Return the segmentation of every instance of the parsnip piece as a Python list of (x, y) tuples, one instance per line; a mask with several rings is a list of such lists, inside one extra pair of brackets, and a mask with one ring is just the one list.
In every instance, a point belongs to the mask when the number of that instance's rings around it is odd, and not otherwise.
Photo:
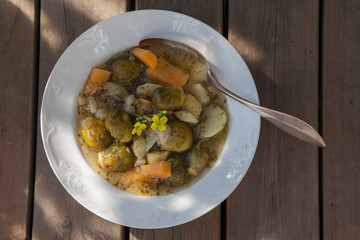
[(200, 83), (196, 83), (198, 84), (195, 84), (190, 87), (189, 86), (188, 92), (195, 96), (202, 104), (208, 103), (211, 99), (211, 95), (209, 91)]
[(198, 123), (199, 118), (195, 116), (193, 115), (195, 114), (193, 114), (187, 110), (179, 110), (174, 113), (177, 118), (182, 121), (186, 122), (190, 124), (194, 124)]
[(216, 104), (208, 104), (204, 109), (202, 118), (198, 125), (195, 127), (195, 131), (197, 138), (201, 139), (205, 138), (209, 138), (215, 135), (221, 131), (225, 126), (227, 121), (227, 115), (224, 109), (220, 106)]
[(134, 94), (132, 94), (128, 95), (125, 99), (124, 106), (124, 110), (129, 113), (131, 114), (135, 114), (135, 109), (134, 105), (136, 98)]
[(164, 131), (159, 131), (157, 130), (159, 134), (158, 133), (159, 138), (157, 142), (158, 146), (160, 146), (160, 147), (165, 144), (166, 144), (166, 143), (170, 136), (171, 132), (171, 128), (166, 123), (165, 126), (166, 127)]
[(153, 113), (154, 111), (152, 102), (146, 99), (142, 98), (139, 98), (135, 100), (134, 105), (136, 114), (146, 114)]
[(154, 90), (160, 87), (162, 87), (162, 85), (153, 83), (145, 83), (143, 84), (138, 86), (135, 91), (135, 94), (140, 97), (144, 97), (150, 99), (152, 99), (153, 94)]
[(149, 152), (146, 156), (148, 164), (155, 163), (153, 162), (165, 161), (167, 158), (169, 154), (169, 152), (167, 151), (156, 151), (154, 152)]
[(135, 135), (133, 141), (132, 148), (135, 156), (139, 159), (143, 159), (147, 153), (146, 146), (147, 142), (143, 137)]
[(202, 104), (197, 98), (190, 94), (185, 94), (185, 99), (183, 104), (181, 108), (182, 110), (186, 110), (193, 114), (196, 118), (199, 118), (201, 114), (202, 108)]

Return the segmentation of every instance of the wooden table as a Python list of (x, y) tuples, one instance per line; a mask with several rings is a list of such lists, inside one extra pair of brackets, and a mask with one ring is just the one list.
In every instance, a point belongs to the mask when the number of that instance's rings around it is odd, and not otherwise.
[[(294, 239), (360, 239), (360, 48), (360, 0), (223, 0), (193, 1), (137, 0), (0, 0), (0, 228), (0, 239), (157, 239), (257, 239), (261, 240)], [(247, 63), (255, 80), (262, 105), (282, 111), (301, 118), (319, 130), (327, 144), (326, 148), (320, 149), (289, 136), (266, 122), (262, 122), (260, 139), (256, 155), (245, 178), (227, 200), (205, 216), (181, 226), (157, 230), (146, 230), (123, 227), (99, 218), (77, 203), (63, 188), (52, 171), (44, 153), (39, 126), (39, 113), (43, 91), (51, 70), (59, 57), (71, 42), (89, 27), (109, 17), (128, 11), (148, 8), (173, 10), (192, 16), (208, 24), (228, 38)]]

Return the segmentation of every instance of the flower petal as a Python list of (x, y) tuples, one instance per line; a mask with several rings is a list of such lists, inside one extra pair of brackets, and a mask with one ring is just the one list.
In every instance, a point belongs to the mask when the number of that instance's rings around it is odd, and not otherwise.
[(158, 124), (155, 122), (151, 124), (151, 129), (155, 131), (158, 127)]
[(168, 118), (165, 116), (164, 116), (159, 120), (159, 124), (163, 125), (164, 124), (168, 121)]
[(145, 124), (141, 124), (139, 127), (140, 130), (144, 130), (147, 126)]
[(159, 121), (159, 117), (157, 115), (153, 115), (152, 119), (154, 123), (157, 123), (157, 125)]
[(166, 130), (166, 126), (162, 124), (163, 125), (159, 125), (159, 127), (158, 127), (160, 131), (165, 131)]
[(133, 128), (132, 133), (133, 136), (137, 131), (137, 129), (135, 128)]

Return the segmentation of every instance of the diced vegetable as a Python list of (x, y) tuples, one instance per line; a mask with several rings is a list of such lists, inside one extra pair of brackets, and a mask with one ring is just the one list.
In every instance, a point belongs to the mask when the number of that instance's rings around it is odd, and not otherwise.
[(155, 152), (151, 152), (146, 155), (147, 159), (148, 164), (161, 161), (165, 161), (167, 158), (169, 154), (169, 152), (167, 151), (153, 151)]
[(155, 69), (158, 61), (156, 56), (150, 51), (145, 49), (139, 48), (134, 48), (131, 52), (134, 56), (141, 60), (145, 65), (152, 69)]
[(176, 67), (164, 59), (159, 57), (157, 65), (155, 69), (147, 68), (146, 73), (147, 75), (154, 80), (159, 82), (165, 85), (182, 87), (186, 84), (189, 77), (189, 75), (180, 69)]
[(180, 120), (186, 122), (190, 124), (194, 124), (198, 123), (199, 118), (193, 115), (195, 114), (193, 114), (187, 110), (180, 110), (175, 112), (174, 111), (174, 115)]
[(188, 91), (193, 95), (203, 104), (208, 103), (211, 99), (211, 95), (207, 89), (200, 83), (198, 83), (188, 87)]
[(196, 118), (199, 118), (201, 114), (202, 108), (202, 104), (197, 98), (190, 94), (185, 94), (185, 99), (183, 104), (181, 108), (181, 109), (186, 110), (193, 114)]
[(152, 102), (146, 99), (142, 98), (139, 98), (135, 100), (134, 105), (136, 114), (146, 114), (153, 113), (154, 111)]
[(98, 68), (92, 68), (92, 69), (86, 82), (83, 89), (84, 93), (89, 95), (95, 93), (106, 83), (109, 78), (111, 74), (111, 72)]
[(135, 94), (140, 97), (145, 97), (149, 99), (152, 99), (153, 95), (153, 93), (157, 88), (162, 87), (162, 85), (153, 83), (146, 83), (141, 85), (136, 88)]
[(227, 115), (224, 109), (223, 108), (216, 104), (208, 104), (204, 109), (202, 118), (198, 125), (196, 125), (195, 130), (197, 138), (201, 139), (205, 138), (209, 138), (215, 135), (221, 131), (225, 126), (227, 121)]
[(159, 161), (161, 162), (155, 162), (150, 164), (142, 165), (141, 165), (126, 172), (124, 174), (120, 175), (119, 180), (122, 184), (127, 185), (131, 183), (131, 182), (142, 181), (152, 181), (152, 179), (164, 180), (171, 176), (171, 165), (169, 162), (163, 161)]
[(168, 178), (171, 174), (171, 164), (165, 161), (158, 161), (160, 162), (156, 162), (149, 164), (140, 166), (138, 171), (137, 172), (138, 175), (143, 175), (141, 176), (147, 177), (164, 180), (164, 179)]
[(146, 141), (143, 137), (135, 135), (133, 140), (133, 144), (132, 145), (133, 151), (135, 155), (138, 159), (143, 159), (145, 156), (147, 152), (146, 149)]

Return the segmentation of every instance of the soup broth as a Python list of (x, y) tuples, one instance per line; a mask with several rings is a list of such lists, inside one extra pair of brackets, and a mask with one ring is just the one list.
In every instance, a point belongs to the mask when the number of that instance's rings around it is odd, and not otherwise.
[(133, 47), (116, 55), (100, 66), (93, 68), (78, 98), (78, 139), (83, 153), (90, 166), (103, 178), (114, 186), (134, 194), (153, 196), (165, 195), (184, 189), (198, 180), (212, 167), (220, 155), (226, 139), (228, 126), (228, 115), (225, 97), (205, 82), (206, 69), (195, 57), (188, 53), (167, 47), (153, 47), (145, 49)]

